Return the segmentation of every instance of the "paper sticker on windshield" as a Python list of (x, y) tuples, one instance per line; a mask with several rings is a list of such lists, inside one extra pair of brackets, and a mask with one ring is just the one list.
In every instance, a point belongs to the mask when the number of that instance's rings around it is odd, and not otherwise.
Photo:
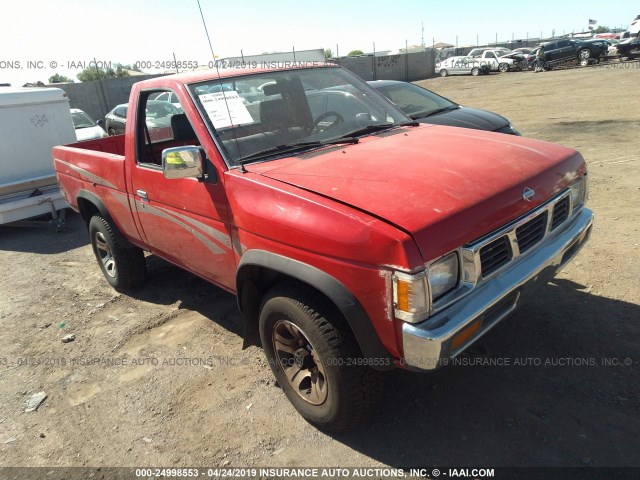
[(226, 91), (222, 92), (210, 93), (199, 95), (199, 98), (213, 125), (216, 129), (228, 127), (235, 125), (255, 123), (251, 115), (237, 91)]

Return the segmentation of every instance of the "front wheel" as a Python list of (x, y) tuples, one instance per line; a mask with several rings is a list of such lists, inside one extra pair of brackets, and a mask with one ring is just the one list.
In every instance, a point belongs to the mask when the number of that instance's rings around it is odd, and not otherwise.
[(506, 63), (500, 63), (498, 68), (500, 72), (504, 73), (509, 71), (509, 65)]
[(146, 265), (143, 251), (136, 247), (126, 248), (118, 244), (114, 232), (115, 227), (99, 215), (92, 217), (89, 223), (89, 231), (92, 248), (101, 269), (106, 279), (115, 290), (122, 292), (132, 289), (144, 280)]
[(590, 58), (591, 60), (591, 51), (586, 48), (581, 50), (578, 53), (578, 57), (582, 66), (586, 62), (588, 65)]
[(471, 75), (474, 76), (478, 76), (480, 73), (480, 68), (478, 67), (474, 67), (471, 71)]
[(259, 326), (262, 345), (274, 375), (289, 400), (300, 414), (310, 423), (325, 431), (338, 432), (350, 430), (364, 423), (373, 412), (382, 391), (382, 375), (366, 365), (353, 336), (334, 305), (294, 283), (284, 283), (275, 286), (267, 295), (261, 306)]
[(444, 77), (448, 76), (448, 71), (445, 69), (441, 69), (439, 75), (442, 77)]

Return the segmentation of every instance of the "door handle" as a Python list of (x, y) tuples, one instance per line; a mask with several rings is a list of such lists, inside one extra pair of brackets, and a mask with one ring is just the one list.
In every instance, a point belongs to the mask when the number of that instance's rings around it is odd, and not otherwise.
[(136, 192), (136, 193), (141, 199), (145, 200), (149, 200), (146, 191), (145, 191), (138, 189)]

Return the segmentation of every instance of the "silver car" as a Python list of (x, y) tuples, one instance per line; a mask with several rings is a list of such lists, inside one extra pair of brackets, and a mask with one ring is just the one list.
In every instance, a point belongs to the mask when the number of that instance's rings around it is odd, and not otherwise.
[(436, 64), (435, 73), (443, 77), (450, 75), (462, 75), (469, 74), (475, 76), (489, 73), (490, 67), (487, 63), (471, 57), (465, 56), (457, 56), (448, 58)]

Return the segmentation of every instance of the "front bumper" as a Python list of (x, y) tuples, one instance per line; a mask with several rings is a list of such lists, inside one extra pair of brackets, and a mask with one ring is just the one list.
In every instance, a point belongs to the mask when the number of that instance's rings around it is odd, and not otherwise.
[[(553, 237), (546, 239), (533, 251), (514, 262), (509, 268), (476, 289), (458, 302), (418, 324), (403, 323), (402, 336), (405, 365), (414, 370), (432, 370), (446, 364), (447, 359), (454, 358), (519, 306), (538, 286), (542, 285), (555, 276), (556, 272), (574, 256), (588, 240), (593, 222), (593, 212), (583, 207), (564, 231)], [(458, 347), (452, 348), (453, 338), (476, 321), (480, 321), (481, 325), (474, 335)]]

